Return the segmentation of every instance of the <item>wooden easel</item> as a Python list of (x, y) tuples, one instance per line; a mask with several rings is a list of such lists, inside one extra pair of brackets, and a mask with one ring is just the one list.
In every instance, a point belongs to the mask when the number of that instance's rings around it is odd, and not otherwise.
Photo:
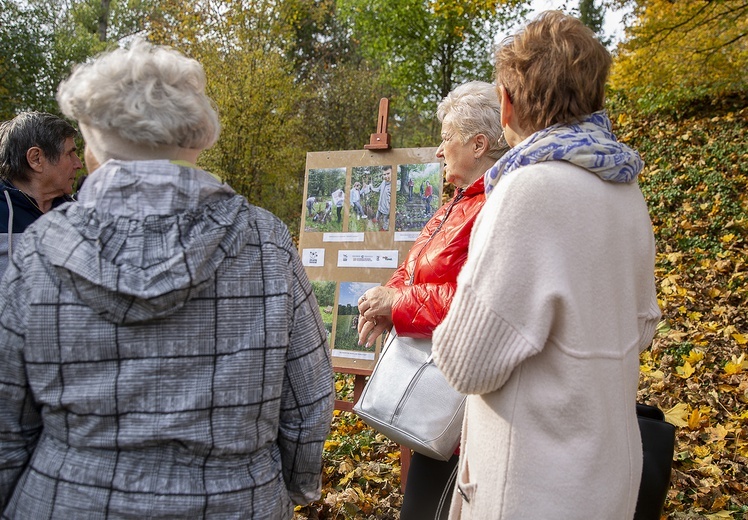
[(353, 412), (353, 407), (360, 397), (366, 382), (366, 378), (370, 375), (372, 371), (368, 369), (338, 367), (335, 370), (340, 373), (354, 375), (354, 384), (353, 401), (348, 401), (335, 399), (335, 409), (348, 412)]
[[(353, 413), (353, 407), (360, 397), (363, 391), (366, 381), (366, 377), (370, 376), (372, 371), (367, 369), (347, 368), (336, 368), (337, 373), (350, 374), (354, 375), (354, 389), (352, 401), (347, 401), (335, 399), (335, 409)], [(401, 480), (401, 492), (405, 493), (408, 472), (412, 454), (410, 449), (400, 444)]]
[[(386, 150), (390, 149), (391, 136), (387, 131), (387, 124), (389, 108), (389, 100), (386, 98), (381, 98), (379, 106), (378, 121), (376, 133), (371, 134), (369, 143), (363, 147), (369, 150)], [(353, 401), (335, 400), (335, 408), (343, 411), (352, 412), (353, 407), (360, 397), (363, 391), (366, 382), (366, 378), (370, 375), (372, 371), (368, 369), (346, 368), (337, 368), (336, 370), (341, 373), (350, 374), (354, 375), (354, 384)], [(401, 465), (401, 491), (405, 493), (407, 478), (411, 457), (411, 450), (401, 444), (400, 449), (401, 453), (400, 457)]]
[(378, 119), (377, 132), (370, 135), (370, 143), (364, 146), (365, 149), (374, 150), (386, 150), (390, 148), (390, 135), (387, 131), (387, 124), (389, 108), (389, 100), (385, 98), (380, 99)]

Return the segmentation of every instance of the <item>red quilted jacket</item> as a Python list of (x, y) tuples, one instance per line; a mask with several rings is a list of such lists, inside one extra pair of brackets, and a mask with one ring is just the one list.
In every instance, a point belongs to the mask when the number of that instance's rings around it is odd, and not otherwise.
[[(467, 258), (469, 240), (476, 217), (485, 203), (484, 182), (482, 176), (467, 188), (456, 190), (455, 195), (448, 203), (439, 208), (428, 222), (410, 250), (404, 262), (385, 285), (399, 290), (400, 294), (393, 306), (392, 312), (393, 324), (399, 334), (412, 337), (431, 337), (434, 329), (446, 316), (456, 289), (456, 279)], [(413, 283), (409, 283), (414, 272)]]

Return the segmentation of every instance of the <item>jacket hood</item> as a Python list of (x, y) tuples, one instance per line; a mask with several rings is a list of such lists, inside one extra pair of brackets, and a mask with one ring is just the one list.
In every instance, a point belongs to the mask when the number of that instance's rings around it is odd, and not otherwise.
[(218, 267), (235, 256), (244, 239), (249, 223), (250, 206), (245, 199), (204, 171), (166, 161), (112, 161), (107, 162), (88, 178), (79, 195), (79, 202), (49, 213), (34, 230), (38, 237), (38, 251), (53, 267), (60, 278), (81, 300), (109, 321), (124, 324), (159, 318), (173, 313), (211, 283)]

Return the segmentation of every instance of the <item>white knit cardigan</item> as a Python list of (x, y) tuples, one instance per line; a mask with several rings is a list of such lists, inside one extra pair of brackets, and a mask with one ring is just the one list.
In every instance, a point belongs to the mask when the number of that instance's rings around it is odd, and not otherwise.
[(654, 238), (646, 206), (638, 185), (606, 182), (588, 171), (564, 162), (548, 162), (524, 167), (503, 178), (489, 198), (474, 228), (467, 262), (458, 279), (458, 289), (446, 320), (434, 332), (434, 359), (454, 388), (469, 395), (463, 430), (460, 466), (450, 519), (631, 519), (634, 513), (642, 465), (642, 450), (635, 409), (640, 351), (651, 343), (660, 314), (656, 298), (654, 271)]

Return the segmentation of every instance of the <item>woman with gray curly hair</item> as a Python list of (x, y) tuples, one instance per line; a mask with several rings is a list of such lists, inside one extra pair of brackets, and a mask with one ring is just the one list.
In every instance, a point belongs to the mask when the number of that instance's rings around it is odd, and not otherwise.
[(138, 41), (128, 49), (118, 49), (76, 69), (60, 87), (57, 98), (65, 115), (78, 120), (86, 141), (86, 163), (91, 174), (80, 192), (79, 202), (48, 213), (27, 229), (0, 288), (0, 506), (4, 518), (293, 518), (293, 504), (305, 504), (320, 497), (323, 446), (330, 426), (334, 395), (326, 334), (312, 290), (285, 224), (268, 212), (253, 206), (226, 185), (193, 164), (201, 150), (214, 144), (219, 135), (219, 120), (206, 94), (203, 67), (175, 51)]
[[(447, 314), (456, 288), (457, 276), (466, 260), (471, 231), (485, 202), (483, 173), (509, 149), (502, 139), (500, 103), (494, 86), (486, 82), (472, 81), (456, 87), (437, 106), (437, 117), (442, 125), (442, 141), (436, 152), (436, 157), (444, 161), (444, 179), (456, 187), (452, 199), (435, 211), (410, 249), (405, 260), (385, 285), (368, 289), (358, 302), (361, 317), (358, 323), (359, 341), (369, 343), (386, 330), (392, 329), (402, 336), (428, 338)], [(420, 453), (414, 453), (409, 468), (405, 495), (400, 514), (401, 520), (446, 519), (449, 510), (458, 457), (455, 453), (448, 461), (437, 460)]]

